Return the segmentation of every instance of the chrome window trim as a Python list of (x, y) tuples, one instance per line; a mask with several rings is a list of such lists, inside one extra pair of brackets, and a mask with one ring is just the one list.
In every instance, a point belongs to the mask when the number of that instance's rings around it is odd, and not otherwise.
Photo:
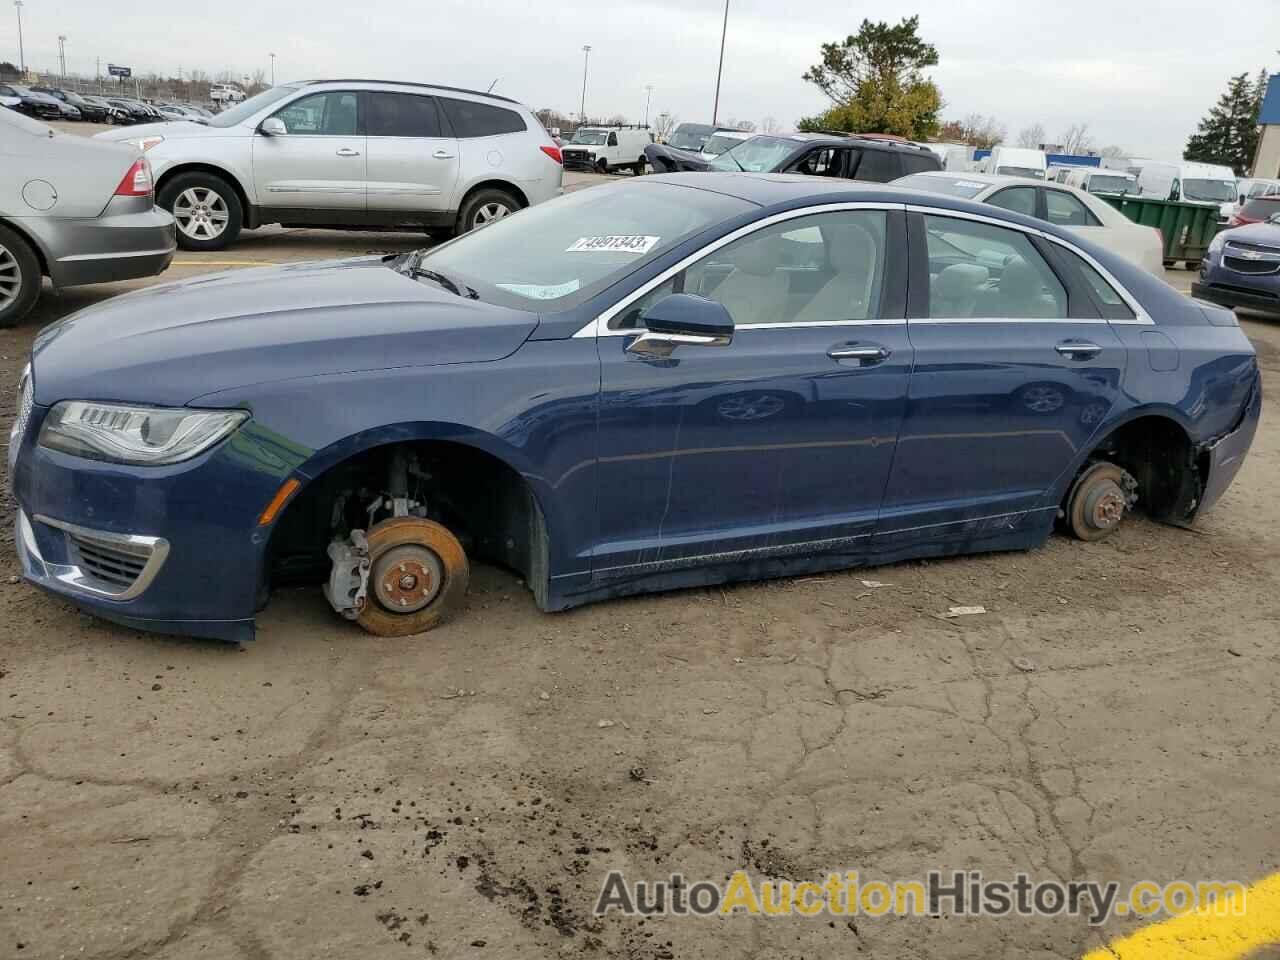
[[(902, 211), (905, 204), (874, 201), (853, 201), (804, 207), (781, 212), (745, 225), (702, 247), (648, 281), (604, 311), (573, 334), (574, 338), (636, 335), (635, 328), (613, 329), (608, 326), (609, 322), (633, 303), (690, 266), (732, 242), (780, 222), (823, 213), (853, 210), (871, 210)], [(824, 326), (859, 325), (870, 323), (905, 324), (902, 319), (877, 320), (817, 321)], [(814, 324), (779, 322), (764, 324), (746, 324), (735, 326), (737, 330), (783, 327), (807, 327)]]
[[(1091, 255), (1071, 242), (1040, 229), (969, 212), (942, 209), (909, 204), (906, 208), (908, 212), (914, 212), (932, 216), (941, 216), (972, 220), (1033, 235), (1063, 247), (1080, 257), (1096, 270), (1116, 291), (1135, 314), (1134, 318), (1103, 320), (1112, 325), (1132, 325), (1155, 326), (1154, 321), (1137, 300), (1108, 270)], [(1019, 318), (1007, 322), (1027, 322)]]
[(99, 581), (74, 564), (57, 564), (41, 559), (49, 575), (71, 589), (115, 601), (129, 601), (141, 595), (154, 580), (167, 558), (170, 547), (169, 542), (161, 537), (130, 534), (119, 534), (97, 530), (38, 514), (33, 519), (48, 526), (91, 540), (96, 540), (146, 559), (145, 565), (133, 583), (123, 590), (109, 589), (98, 585)]

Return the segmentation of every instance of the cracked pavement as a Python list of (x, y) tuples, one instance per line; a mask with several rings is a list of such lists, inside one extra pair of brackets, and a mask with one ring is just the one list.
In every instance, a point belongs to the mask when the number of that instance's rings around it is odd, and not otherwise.
[[(723, 879), (736, 868), (801, 881), (852, 868), (865, 878), (916, 879), (933, 869), (1093, 880), (1258, 879), (1280, 866), (1280, 724), (1277, 720), (1280, 515), (1270, 482), (1280, 468), (1280, 432), (1269, 397), (1258, 439), (1234, 488), (1192, 533), (1132, 518), (1114, 539), (1092, 545), (1057, 537), (1036, 553), (988, 555), (629, 599), (544, 616), (509, 572), (477, 568), (468, 613), (434, 633), (410, 641), (373, 638), (332, 616), (317, 589), (276, 593), (248, 650), (142, 634), (102, 623), (4, 576), (16, 573), (8, 498), (0, 592), (0, 957), (235, 960), (431, 956), (682, 958), (738, 957), (1073, 958), (1136, 925), (1115, 919), (1099, 930), (1072, 919), (591, 917), (605, 871), (621, 867), (631, 879)], [(253, 240), (235, 258), (291, 259), (412, 244), (412, 239), (302, 231)], [(0, 405), (13, 403), (16, 379), (37, 326), (125, 285), (48, 296), (28, 325), (0, 333)], [(1280, 322), (1246, 321), (1268, 378), (1280, 370)], [(983, 604), (986, 614), (941, 620), (950, 605)]]

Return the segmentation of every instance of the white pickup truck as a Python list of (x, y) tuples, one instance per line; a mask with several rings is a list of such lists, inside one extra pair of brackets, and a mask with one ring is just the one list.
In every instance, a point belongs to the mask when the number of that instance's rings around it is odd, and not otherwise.
[(600, 126), (584, 126), (576, 130), (572, 138), (564, 143), (561, 150), (564, 168), (576, 167), (596, 170), (602, 174), (616, 168), (629, 168), (636, 174), (643, 174), (645, 163), (644, 149), (653, 139), (647, 127), (637, 126), (606, 127)]

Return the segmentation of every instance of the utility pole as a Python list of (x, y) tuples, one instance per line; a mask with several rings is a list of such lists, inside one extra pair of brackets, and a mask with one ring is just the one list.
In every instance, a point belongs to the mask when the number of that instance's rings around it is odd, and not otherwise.
[(14, 0), (14, 5), (17, 12), (17, 19), (20, 61), (20, 69), (23, 79), (25, 79), (26, 70), (25, 61), (25, 56), (23, 43), (21, 11), (23, 6), (23, 0)]
[(580, 124), (586, 124), (585, 109), (585, 96), (587, 84), (587, 74), (589, 57), (589, 53), (592, 48), (590, 44), (587, 44), (582, 47), (584, 54), (584, 71), (582, 92), (582, 96), (580, 106)]
[(271, 86), (275, 87), (275, 66), (276, 54), (273, 52), (269, 53), (270, 63)]
[(712, 122), (714, 126), (718, 119), (718, 104), (721, 82), (724, 55), (725, 43), (727, 32), (727, 19), (729, 7), (729, 0), (725, 0), (725, 5), (723, 22), (722, 27), (722, 38), (720, 48), (719, 64), (717, 74)]
[(648, 127), (649, 112), (651, 97), (654, 87), (651, 83), (645, 87), (647, 92), (645, 109), (644, 114), (644, 126)]
[(65, 43), (67, 39), (67, 35), (58, 35), (60, 66), (60, 75), (65, 82), (66, 76)]

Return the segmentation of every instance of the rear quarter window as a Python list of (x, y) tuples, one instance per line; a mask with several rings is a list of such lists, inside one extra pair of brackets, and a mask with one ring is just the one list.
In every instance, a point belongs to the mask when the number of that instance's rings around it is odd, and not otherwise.
[(935, 155), (901, 153), (901, 161), (906, 175), (924, 172), (937, 171), (942, 169), (940, 160)]
[(1091, 265), (1084, 259), (1067, 248), (1055, 243), (1050, 246), (1063, 268), (1077, 273), (1085, 282), (1099, 311), (1104, 318), (1116, 320), (1134, 319), (1135, 314), (1117, 290)]
[(516, 111), (488, 104), (443, 98), (438, 100), (453, 128), (454, 135), (459, 138), (474, 138), (521, 132), (528, 128), (524, 120)]
[(864, 147), (862, 151), (862, 157), (855, 174), (856, 180), (886, 183), (901, 176), (902, 172), (897, 152)]

